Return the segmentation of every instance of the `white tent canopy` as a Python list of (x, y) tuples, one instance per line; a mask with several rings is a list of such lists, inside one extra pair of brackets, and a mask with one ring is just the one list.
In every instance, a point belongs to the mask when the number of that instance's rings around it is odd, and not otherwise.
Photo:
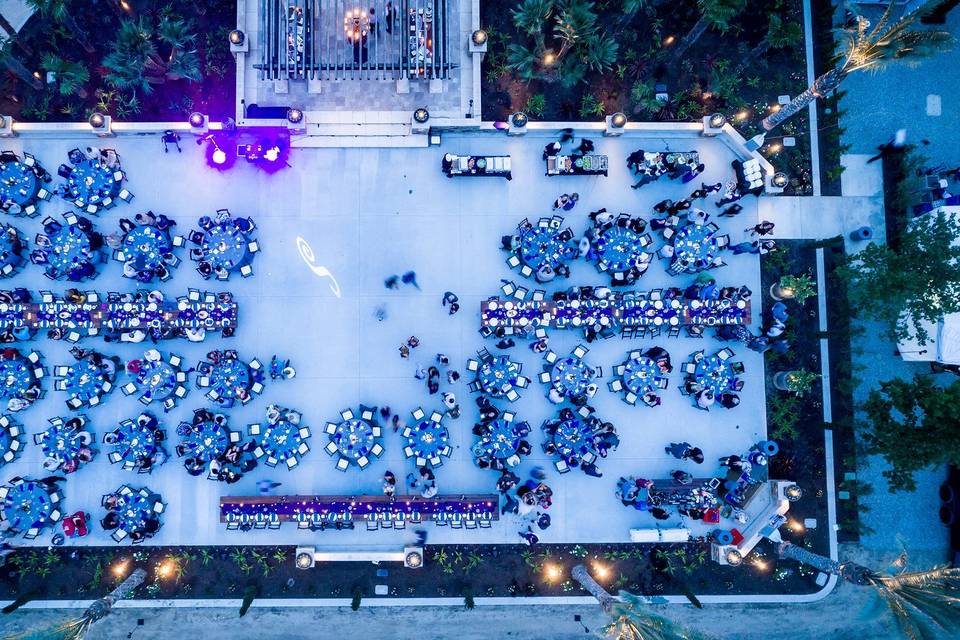
[(904, 361), (935, 361), (945, 364), (960, 365), (960, 312), (944, 316), (936, 324), (925, 322), (921, 323), (928, 334), (926, 344), (920, 345), (915, 336), (902, 340), (898, 344), (899, 353)]

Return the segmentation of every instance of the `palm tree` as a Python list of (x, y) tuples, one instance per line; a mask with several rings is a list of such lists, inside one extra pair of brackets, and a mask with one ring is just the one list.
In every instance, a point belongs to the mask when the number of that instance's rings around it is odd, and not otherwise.
[(52, 53), (45, 53), (40, 66), (47, 71), (54, 73), (58, 84), (60, 93), (65, 96), (76, 95), (82, 99), (87, 98), (87, 92), (83, 86), (89, 81), (89, 71), (80, 63), (68, 61)]
[(895, 61), (905, 61), (911, 63), (952, 47), (955, 41), (949, 32), (940, 30), (919, 31), (911, 29), (919, 16), (916, 10), (891, 23), (891, 14), (895, 3), (891, 1), (873, 29), (869, 29), (867, 21), (861, 17), (855, 29), (838, 31), (840, 53), (833, 68), (816, 79), (813, 85), (778, 111), (765, 118), (762, 123), (764, 130), (769, 131), (819, 98), (837, 89), (843, 79), (853, 72), (862, 70), (879, 71)]
[[(103, 60), (103, 65), (108, 71), (104, 78), (110, 85), (119, 89), (140, 90), (148, 94), (152, 92), (152, 85), (162, 84), (168, 80), (188, 79), (195, 82), (201, 78), (198, 56), (194, 47), (195, 35), (190, 32), (191, 23), (181, 19), (162, 18), (156, 31), (145, 16), (134, 20), (123, 20), (111, 51)], [(161, 46), (170, 53), (161, 53)]]
[(68, 6), (68, 0), (26, 0), (28, 6), (47, 20), (51, 20), (66, 27), (76, 37), (87, 53), (94, 53), (95, 49), (90, 42), (86, 33), (76, 21)]
[(9, 38), (0, 36), (0, 64), (19, 79), (37, 90), (42, 90), (43, 85), (39, 79), (33, 75), (19, 59), (13, 54), (12, 49), (13, 41)]
[(91, 625), (109, 615), (115, 602), (125, 598), (144, 582), (147, 574), (144, 569), (138, 568), (110, 593), (92, 603), (80, 618), (63, 623), (51, 629), (48, 628), (18, 636), (13, 640), (54, 640), (82, 640), (85, 636)]
[(690, 46), (696, 42), (709, 28), (713, 27), (722, 33), (729, 29), (731, 20), (744, 9), (747, 0), (697, 0), (701, 16), (673, 52), (673, 58), (678, 61)]
[(693, 640), (702, 636), (682, 630), (670, 621), (649, 611), (644, 598), (622, 591), (616, 596), (609, 593), (592, 577), (584, 565), (576, 565), (571, 572), (571, 577), (598, 600), (602, 610), (613, 618), (602, 630), (605, 637), (614, 640)]
[(927, 638), (942, 637), (943, 633), (953, 633), (960, 625), (960, 568), (946, 567), (936, 567), (927, 571), (906, 572), (907, 554), (903, 553), (894, 564), (900, 571), (888, 573), (879, 573), (853, 562), (841, 563), (785, 541), (779, 545), (779, 556), (807, 564), (823, 572), (837, 575), (852, 583), (872, 587), (880, 598), (888, 605), (904, 635), (911, 640), (923, 640)]

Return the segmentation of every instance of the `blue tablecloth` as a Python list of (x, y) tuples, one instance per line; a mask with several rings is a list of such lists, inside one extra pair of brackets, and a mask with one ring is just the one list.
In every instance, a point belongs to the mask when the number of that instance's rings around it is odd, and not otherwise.
[(707, 225), (688, 224), (677, 231), (673, 238), (673, 244), (675, 251), (674, 261), (682, 261), (686, 260), (689, 264), (687, 268), (688, 271), (698, 271), (709, 267), (718, 253), (719, 248), (713, 231)]
[(231, 358), (225, 358), (215, 365), (209, 376), (211, 388), (217, 391), (221, 397), (227, 400), (231, 400), (239, 398), (241, 388), (248, 391), (252, 385), (252, 378), (247, 363)]
[(641, 397), (646, 393), (651, 391), (656, 392), (657, 388), (655, 384), (656, 380), (660, 377), (659, 372), (659, 368), (654, 360), (646, 356), (641, 356), (627, 360), (624, 364), (622, 376), (624, 386), (630, 391)]
[(534, 226), (521, 232), (519, 258), (532, 269), (537, 270), (545, 264), (555, 269), (562, 264), (576, 256), (576, 248), (561, 238), (561, 230), (549, 227)]
[(229, 435), (228, 430), (212, 421), (207, 421), (191, 425), (190, 432), (180, 438), (189, 456), (193, 457), (202, 462), (209, 462), (222, 455), (229, 445)]
[(119, 528), (130, 534), (145, 529), (147, 521), (155, 519), (156, 515), (153, 511), (153, 506), (157, 498), (145, 497), (137, 491), (133, 491), (125, 495), (117, 493), (117, 501), (114, 508), (119, 520)]
[(23, 481), (22, 483), (12, 486), (4, 500), (4, 516), (14, 530), (23, 531), (36, 527), (41, 528), (50, 522), (50, 515), (54, 508), (53, 504), (50, 499), (50, 492), (45, 485), (32, 481)]
[(369, 423), (360, 419), (355, 418), (339, 423), (330, 439), (335, 443), (340, 453), (345, 457), (354, 461), (361, 457), (369, 455), (374, 442), (372, 427)]
[(76, 429), (68, 428), (66, 422), (59, 424), (53, 424), (44, 432), (45, 436), (41, 442), (41, 448), (44, 454), (61, 462), (77, 459), (81, 448), (92, 446), (83, 443), (81, 435), (82, 429)]
[(48, 236), (53, 246), (46, 252), (47, 263), (59, 274), (65, 274), (82, 264), (90, 262), (91, 257), (90, 240), (88, 236), (75, 225), (64, 225)]
[(35, 379), (33, 372), (34, 365), (22, 357), (12, 359), (0, 360), (0, 396), (4, 398), (19, 397), (34, 385)]
[(126, 263), (130, 264), (136, 272), (154, 272), (164, 264), (164, 255), (172, 253), (173, 248), (172, 241), (168, 233), (150, 225), (142, 225), (134, 228), (124, 236), (122, 250)]
[(302, 441), (299, 431), (299, 427), (285, 419), (281, 419), (276, 424), (268, 424), (261, 435), (260, 446), (267, 455), (283, 462), (288, 458), (296, 458), (298, 454), (297, 449)]
[(553, 442), (558, 452), (566, 459), (573, 457), (580, 459), (588, 452), (592, 450), (592, 428), (584, 421), (577, 419), (561, 421), (553, 435)]
[(71, 174), (66, 183), (67, 193), (71, 201), (79, 199), (83, 205), (95, 204), (100, 205), (106, 196), (116, 196), (119, 192), (121, 184), (114, 179), (114, 170), (101, 166), (97, 160), (88, 160), (74, 166)]
[(120, 455), (122, 460), (137, 463), (144, 459), (150, 458), (156, 451), (156, 438), (153, 430), (140, 425), (137, 421), (123, 421), (114, 432), (117, 437), (117, 442), (113, 446), (113, 451)]
[(410, 429), (410, 433), (407, 437), (407, 443), (417, 457), (428, 459), (438, 456), (441, 450), (446, 447), (449, 437), (447, 429), (441, 425), (428, 420), (422, 420)]
[(84, 358), (70, 367), (66, 376), (66, 388), (71, 397), (75, 397), (88, 404), (91, 398), (103, 395), (103, 385), (108, 379), (101, 367), (97, 366), (90, 358)]
[(245, 264), (247, 260), (249, 240), (245, 234), (239, 230), (233, 220), (227, 220), (216, 224), (205, 231), (201, 246), (204, 253), (204, 258), (214, 269), (219, 268), (230, 270)]
[(486, 458), (506, 459), (515, 453), (519, 445), (521, 437), (515, 424), (499, 418), (488, 424), (488, 433), (481, 437), (475, 446), (474, 452), (477, 456), (482, 453)]
[(167, 362), (162, 360), (158, 361), (143, 360), (136, 379), (138, 384), (143, 390), (143, 395), (153, 400), (165, 400), (175, 391), (177, 384), (176, 377), (177, 369)]
[(696, 381), (703, 385), (705, 389), (711, 390), (717, 399), (724, 392), (734, 392), (733, 384), (735, 379), (735, 375), (728, 361), (722, 361), (717, 355), (707, 355), (696, 364), (694, 377)]
[(11, 201), (22, 206), (26, 205), (34, 201), (39, 189), (39, 182), (32, 168), (19, 161), (0, 162), (0, 202)]
[(503, 396), (516, 385), (518, 376), (520, 372), (520, 365), (510, 360), (509, 356), (501, 355), (482, 362), (478, 370), (478, 378), (484, 392), (496, 397)]
[(553, 366), (551, 376), (553, 385), (564, 395), (568, 397), (582, 395), (594, 378), (594, 370), (583, 362), (580, 358), (573, 356), (567, 356), (556, 361)]
[(615, 272), (623, 272), (641, 265), (641, 257), (645, 253), (644, 248), (641, 244), (640, 236), (630, 229), (612, 225), (601, 233), (595, 242), (601, 268)]

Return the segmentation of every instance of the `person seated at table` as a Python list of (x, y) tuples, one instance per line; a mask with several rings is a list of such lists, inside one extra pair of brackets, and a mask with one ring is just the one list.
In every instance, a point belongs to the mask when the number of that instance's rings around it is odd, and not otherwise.
[(119, 524), (119, 518), (118, 514), (114, 511), (110, 510), (106, 514), (100, 521), (101, 527), (105, 530), (112, 530), (118, 528)]
[(703, 389), (697, 393), (695, 397), (697, 406), (702, 409), (707, 409), (715, 403), (716, 399), (713, 392), (709, 389)]
[(530, 443), (526, 440), (521, 440), (518, 445), (517, 450), (517, 454), (524, 456), (529, 456), (532, 452), (532, 447)]
[(694, 379), (691, 379), (684, 381), (683, 386), (684, 391), (689, 395), (695, 395), (699, 393), (703, 390), (703, 385), (699, 382)]
[(564, 398), (563, 394), (555, 388), (551, 387), (548, 393), (548, 399), (554, 404), (560, 404), (563, 402)]
[(740, 404), (740, 400), (739, 396), (733, 393), (725, 392), (720, 395), (719, 403), (725, 408), (728, 409), (732, 409)]
[(562, 148), (561, 142), (554, 141), (547, 144), (544, 148), (542, 156), (542, 159), (545, 160), (549, 157), (556, 156), (561, 152)]
[(655, 393), (651, 391), (647, 391), (642, 397), (642, 401), (648, 406), (653, 407), (661, 405), (661, 398)]
[(701, 226), (706, 224), (707, 220), (709, 219), (709, 215), (701, 209), (692, 208), (687, 215), (687, 220), (689, 223)]

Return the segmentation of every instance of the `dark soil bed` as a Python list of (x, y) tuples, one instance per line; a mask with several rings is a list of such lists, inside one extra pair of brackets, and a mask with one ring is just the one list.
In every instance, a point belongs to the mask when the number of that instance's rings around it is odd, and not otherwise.
[[(802, 3), (798, 0), (747, 0), (745, 10), (733, 19), (725, 32), (710, 28), (678, 58), (673, 53), (699, 17), (696, 0), (650, 3), (631, 17), (624, 17), (621, 5), (605, 0), (594, 0), (593, 9), (601, 18), (602, 30), (618, 44), (616, 59), (607, 71), (589, 71), (581, 82), (565, 81), (567, 74), (552, 71), (538, 59), (532, 79), (525, 79), (513, 64), (518, 57), (507, 52), (512, 44), (540, 50), (515, 24), (511, 11), (521, 5), (515, 0), (484, 0), (481, 4), (481, 24), (489, 33), (488, 51), (483, 63), (483, 119), (504, 121), (513, 111), (523, 111), (537, 121), (595, 121), (620, 110), (636, 121), (696, 121), (709, 114), (722, 111), (747, 138), (760, 132), (760, 121), (774, 109), (779, 95), (795, 95), (807, 88), (802, 30)], [(791, 179), (787, 193), (800, 194), (811, 191), (808, 127), (806, 115), (800, 113), (769, 137), (763, 151), (777, 167), (785, 169)], [(767, 34), (770, 15), (778, 15), (786, 25), (797, 26), (790, 45), (749, 55)], [(546, 35), (543, 48), (556, 53), (563, 45), (551, 30), (556, 15), (550, 15), (542, 32)], [(653, 92), (662, 84), (670, 100), (656, 102)], [(796, 137), (796, 146), (783, 146), (782, 137)]]
[[(64, 95), (57, 84), (45, 84), (43, 89), (35, 89), (8, 71), (0, 77), (3, 85), (0, 101), (2, 112), (24, 121), (84, 121), (95, 109), (127, 121), (157, 121), (184, 120), (193, 110), (205, 113), (217, 121), (235, 115), (235, 62), (226, 37), (236, 24), (236, 6), (234, 0), (208, 0), (198, 3), (181, 0), (129, 0), (130, 11), (126, 12), (115, 1), (70, 0), (67, 4), (75, 21), (83, 31), (94, 51), (89, 53), (67, 27), (38, 15), (32, 16), (17, 36), (11, 52), (26, 68), (46, 80), (42, 62), (44, 54), (51, 53), (68, 62), (82, 64), (90, 78), (76, 90)], [(103, 60), (110, 53), (123, 19), (143, 18), (154, 30), (163, 16), (185, 19), (193, 39), (188, 48), (195, 51), (200, 75), (198, 80), (173, 79), (152, 86), (152, 91), (114, 87), (104, 80)], [(161, 44), (160, 55), (167, 56), (166, 51)]]
[(0, 599), (90, 599), (103, 594), (137, 566), (148, 569), (148, 580), (137, 594), (137, 598), (241, 598), (249, 586), (255, 586), (259, 598), (352, 598), (357, 590), (364, 596), (373, 596), (375, 585), (388, 585), (389, 597), (478, 597), (587, 595), (570, 577), (571, 568), (581, 562), (612, 592), (622, 589), (653, 596), (694, 594), (699, 595), (809, 593), (817, 591), (809, 571), (798, 571), (796, 567), (777, 568), (772, 547), (764, 542), (742, 568), (722, 567), (709, 560), (706, 542), (657, 546), (621, 544), (585, 545), (427, 545), (424, 567), (409, 571), (398, 564), (326, 563), (305, 571), (294, 568), (294, 547), (160, 547), (139, 549), (107, 547), (17, 551), (0, 571)]

